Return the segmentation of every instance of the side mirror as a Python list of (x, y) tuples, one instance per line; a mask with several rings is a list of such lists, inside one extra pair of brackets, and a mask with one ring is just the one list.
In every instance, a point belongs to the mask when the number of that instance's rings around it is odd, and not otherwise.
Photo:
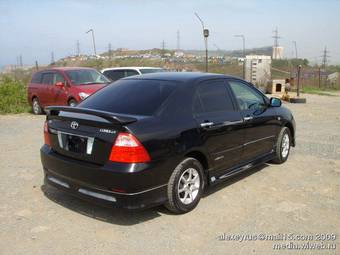
[(55, 86), (59, 88), (63, 88), (64, 87), (64, 83), (62, 82), (57, 82), (56, 81)]
[(271, 99), (270, 97), (270, 106), (273, 107), (280, 107), (282, 105), (282, 101), (280, 99), (272, 97)]

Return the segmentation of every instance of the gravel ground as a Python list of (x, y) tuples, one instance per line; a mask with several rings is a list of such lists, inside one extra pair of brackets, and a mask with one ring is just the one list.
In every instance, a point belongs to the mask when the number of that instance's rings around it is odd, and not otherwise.
[[(39, 149), (43, 140), (42, 131), (44, 116), (34, 116), (29, 114), (0, 116), (0, 250), (0, 254), (141, 254), (318, 254), (340, 254), (340, 235), (333, 241), (323, 241), (324, 246), (337, 244), (336, 250), (323, 248), (317, 251), (309, 249), (297, 251), (287, 248), (283, 250), (273, 250), (274, 244), (306, 244), (295, 239), (312, 238), (311, 244), (321, 244), (319, 234), (340, 234), (340, 93), (333, 97), (327, 96), (307, 95), (308, 104), (285, 105), (293, 111), (297, 122), (297, 147), (293, 149), (287, 162), (282, 165), (267, 164), (231, 180), (208, 191), (209, 196), (205, 196), (193, 212), (181, 216), (171, 215), (161, 207), (140, 212), (128, 212), (97, 207), (72, 197), (54, 189), (47, 189), (42, 186), (43, 175), (39, 155)], [(277, 240), (220, 241), (219, 236), (224, 234), (227, 240), (230, 235), (247, 234), (249, 239), (257, 237)], [(287, 238), (296, 240), (281, 241), (280, 234), (288, 234)]]

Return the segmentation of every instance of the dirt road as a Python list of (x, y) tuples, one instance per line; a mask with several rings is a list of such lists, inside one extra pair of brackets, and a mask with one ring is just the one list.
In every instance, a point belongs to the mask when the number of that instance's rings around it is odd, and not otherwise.
[[(289, 160), (283, 165), (265, 165), (208, 191), (209, 196), (205, 196), (193, 212), (178, 216), (169, 214), (162, 207), (134, 213), (97, 207), (72, 197), (53, 189), (45, 189), (47, 195), (43, 193), (42, 180), (43, 176), (39, 155), (39, 150), (42, 143), (42, 131), (44, 116), (22, 115), (0, 116), (0, 254), (171, 254), (316, 254), (316, 250), (310, 249), (296, 252), (291, 249), (274, 246), (292, 242), (294, 246), (306, 243), (295, 239), (312, 235), (311, 243), (321, 244), (319, 234), (338, 234), (335, 241), (323, 241), (324, 246), (338, 244), (337, 250), (323, 248), (318, 254), (340, 254), (340, 93), (337, 97), (309, 95), (307, 105), (287, 105), (294, 113), (297, 123), (297, 147), (292, 150)], [(230, 239), (230, 235), (246, 234), (253, 239), (272, 239), (268, 240), (219, 241), (219, 236), (225, 233), (225, 238)], [(280, 235), (291, 234), (295, 240), (283, 241)], [(234, 235), (235, 240), (241, 238)]]

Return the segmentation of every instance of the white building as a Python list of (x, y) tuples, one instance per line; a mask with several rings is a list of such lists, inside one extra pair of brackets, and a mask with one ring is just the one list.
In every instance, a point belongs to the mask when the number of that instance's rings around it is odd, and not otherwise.
[(331, 85), (335, 85), (337, 82), (339, 78), (339, 73), (337, 72), (336, 72), (329, 74), (327, 77), (327, 82)]
[(271, 56), (261, 55), (247, 55), (245, 61), (245, 79), (250, 82), (256, 85), (266, 85), (271, 78)]

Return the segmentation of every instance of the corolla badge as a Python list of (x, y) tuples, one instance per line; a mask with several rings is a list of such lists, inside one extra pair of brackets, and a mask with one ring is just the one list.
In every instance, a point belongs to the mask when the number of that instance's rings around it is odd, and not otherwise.
[(74, 121), (72, 121), (70, 125), (71, 128), (73, 129), (77, 129), (79, 126), (78, 122)]

